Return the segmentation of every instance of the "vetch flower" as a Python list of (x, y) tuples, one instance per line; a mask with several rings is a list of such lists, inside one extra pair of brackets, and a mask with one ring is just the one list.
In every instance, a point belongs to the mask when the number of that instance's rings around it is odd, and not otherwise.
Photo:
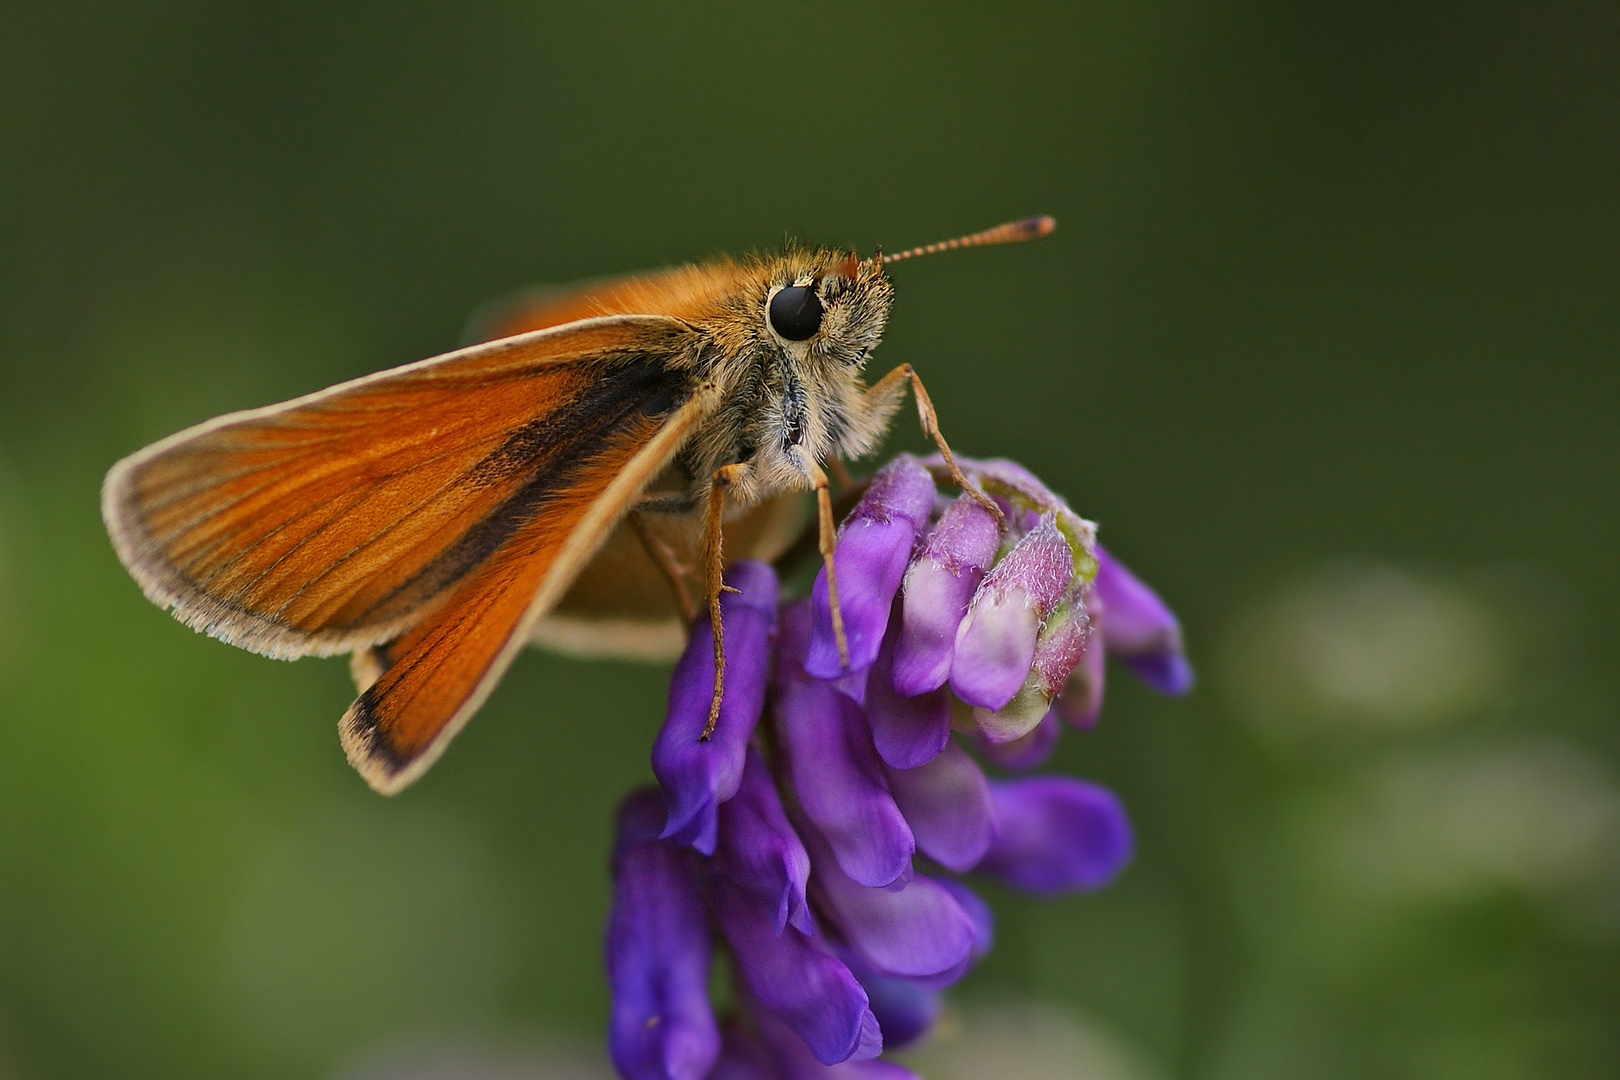
[(867, 992), (870, 1007), (883, 1034), (885, 1047), (891, 1050), (903, 1048), (923, 1038), (938, 1020), (943, 1010), (943, 996), (940, 991), (923, 988), (909, 982), (884, 976), (860, 963), (859, 959), (847, 958), (846, 962)]
[(889, 607), (906, 571), (913, 548), (931, 513), (936, 493), (932, 476), (917, 460), (903, 454), (874, 475), (860, 501), (840, 529), (833, 562), (837, 574), (842, 620), (848, 648), (848, 667), (840, 658), (834, 633), (825, 567), (818, 575), (812, 590), (812, 635), (804, 666), (816, 678), (833, 679), (845, 672), (865, 669), (874, 662), (889, 619)]
[(809, 843), (812, 859), (812, 893), (848, 945), (867, 965), (884, 975), (935, 988), (947, 986), (963, 973), (970, 961), (974, 939), (974, 924), (951, 893), (927, 875), (915, 874), (903, 884), (884, 888), (867, 888), (844, 874), (835, 860), (825, 857), (825, 848), (813, 841)]
[(909, 823), (917, 845), (924, 853), (948, 869), (966, 873), (979, 863), (997, 834), (997, 823), (989, 785), (981, 770), (958, 744), (948, 743), (944, 751), (925, 764), (912, 769), (884, 768), (885, 775), (897, 806)]
[(1040, 894), (1099, 887), (1116, 877), (1133, 853), (1133, 837), (1122, 806), (1112, 793), (1097, 785), (1065, 777), (1035, 777), (992, 784), (991, 790), (1000, 829), (979, 868), (1021, 889)]
[(1098, 566), (1095, 581), (1083, 600), (1091, 628), (1078, 661), (1057, 695), (1057, 710), (1073, 726), (1084, 729), (1093, 725), (1102, 706), (1105, 683), (1105, 656), (1114, 655), (1148, 686), (1172, 696), (1186, 693), (1193, 685), (1195, 675), (1185, 656), (1178, 619), (1155, 593), (1099, 544), (1095, 546)]
[(918, 1080), (914, 1073), (898, 1064), (880, 1059), (851, 1060), (829, 1067), (818, 1062), (804, 1041), (796, 1036), (791, 1027), (764, 1010), (752, 1009), (760, 1042), (769, 1054), (773, 1071), (759, 1076), (756, 1080)]
[[(900, 455), (871, 478), (839, 532), (834, 558), (849, 661), (839, 655), (824, 570), (805, 599), (781, 599), (772, 568), (743, 561), (730, 568), (722, 604), (726, 666), (719, 722), (703, 739), (714, 669), (705, 618), (672, 676), (669, 713), (652, 755), (664, 796), (633, 795), (622, 811), (607, 948), (614, 1003), (610, 1048), (622, 1075), (751, 1080), (911, 1077), (881, 1054), (925, 1037), (942, 1010), (941, 991), (965, 975), (993, 945), (991, 911), (960, 875), (984, 875), (1038, 896), (1101, 887), (1124, 870), (1134, 846), (1120, 800), (1098, 785), (1064, 777), (991, 778), (980, 764), (1027, 771), (1047, 760), (1064, 726), (1090, 727), (1101, 705), (1105, 657), (1113, 653), (1154, 688), (1178, 694), (1192, 682), (1175, 617), (1156, 595), (1095, 543), (1095, 528), (1026, 470), (1012, 462), (957, 460), (965, 476), (1002, 510), (999, 518), (975, 499), (951, 490), (944, 462)], [(736, 1012), (717, 1024), (705, 996), (709, 954), (728, 952)]]
[[(802, 677), (781, 688), (774, 709), (795, 794), (804, 813), (827, 844), (843, 873), (866, 887), (888, 886), (908, 874), (915, 843), (910, 827), (890, 793), (860, 705), (828, 682)], [(796, 605), (783, 618), (802, 623), (802, 608)]]
[[(894, 661), (905, 633), (904, 625), (897, 619), (891, 619), (891, 625), (866, 684), (863, 701), (875, 748), (886, 765), (900, 769), (908, 769), (924, 765), (945, 748), (951, 735), (951, 696), (944, 682), (946, 672), (941, 672), (938, 683), (910, 695), (899, 689), (900, 673)], [(944, 657), (947, 670), (951, 653), (947, 650)], [(953, 621), (950, 632), (954, 640), (955, 625)], [(960, 619), (960, 611), (953, 618)]]
[(796, 1031), (823, 1065), (875, 1057), (882, 1049), (883, 1037), (863, 987), (849, 969), (812, 936), (793, 930), (778, 932), (769, 911), (722, 879), (715, 888), (715, 908), (718, 922), (731, 947), (740, 980), (755, 1001)]
[(984, 900), (959, 879), (946, 877), (934, 879), (955, 899), (972, 926), (973, 942), (971, 949), (971, 960), (976, 961), (987, 955), (993, 945), (994, 933), (994, 922), (992, 912)]
[(688, 853), (674, 843), (658, 838), (664, 815), (662, 800), (652, 791), (633, 794), (621, 809), (614, 863), (615, 890), (608, 923), (606, 966), (613, 997), (608, 1041), (612, 1060), (622, 1076), (636, 1080), (701, 1080), (719, 1053), (719, 1034), (707, 995), (711, 945), (703, 898)]
[(813, 932), (805, 893), (810, 869), (809, 855), (788, 820), (762, 754), (758, 749), (750, 746), (738, 794), (720, 808), (718, 849), (715, 853), (716, 865), (734, 884), (774, 911), (774, 929), (779, 935), (788, 924), (805, 934)]
[(1124, 566), (1099, 546), (1097, 550), (1099, 565), (1096, 580), (1096, 593), (1105, 613), (1101, 618), (1106, 649), (1119, 658), (1144, 682), (1163, 693), (1174, 695), (1184, 693), (1192, 686), (1193, 672), (1184, 655), (1179, 622), (1159, 597)]
[(736, 794), (743, 772), (745, 751), (761, 712), (770, 666), (770, 647), (777, 616), (777, 577), (767, 564), (744, 561), (731, 568), (726, 581), (735, 591), (722, 592), (720, 602), (726, 654), (723, 695), (716, 726), (708, 739), (701, 737), (708, 723), (715, 673), (707, 612), (700, 617), (672, 674), (667, 719), (653, 748), (653, 771), (670, 799), (670, 813), (663, 835), (692, 845), (707, 855), (713, 853), (716, 841), (718, 806)]

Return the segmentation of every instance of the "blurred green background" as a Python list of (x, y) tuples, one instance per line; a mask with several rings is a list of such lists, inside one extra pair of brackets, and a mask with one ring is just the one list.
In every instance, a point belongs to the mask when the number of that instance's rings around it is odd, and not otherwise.
[[(799, 237), (894, 249), (1040, 211), (1061, 222), (1050, 241), (907, 264), (881, 361), (917, 363), (959, 450), (1018, 457), (1053, 483), (1180, 612), (1202, 681), (1189, 700), (1161, 701), (1116, 673), (1100, 729), (1065, 739), (1057, 764), (1115, 786), (1139, 824), (1140, 858), (1113, 890), (1048, 904), (997, 894), (998, 949), (960, 992), (932, 1074), (1199, 1079), (1620, 1076), (1620, 671), (1613, 613), (1620, 604), (1620, 17), (1601, 3), (1216, 3), (673, 5), (195, 3), (0, 5), (0, 1077), (593, 1076), (607, 1000), (598, 958), (609, 814), (621, 791), (642, 778), (664, 698), (662, 671), (526, 655), (438, 768), (396, 801), (372, 796), (342, 760), (334, 726), (351, 693), (342, 661), (269, 662), (194, 635), (147, 604), (114, 559), (97, 518), (98, 482), (114, 459), (183, 426), (447, 349), (475, 304), (513, 287), (655, 266)], [(922, 448), (906, 424), (891, 446)]]

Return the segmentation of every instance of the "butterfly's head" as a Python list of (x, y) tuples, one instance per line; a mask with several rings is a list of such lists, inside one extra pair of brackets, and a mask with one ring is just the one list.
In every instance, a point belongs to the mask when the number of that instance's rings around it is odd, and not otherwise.
[(772, 264), (760, 302), (765, 331), (784, 352), (803, 363), (837, 369), (859, 366), (879, 340), (892, 303), (893, 289), (879, 261), (861, 260), (853, 250), (815, 249), (788, 253)]

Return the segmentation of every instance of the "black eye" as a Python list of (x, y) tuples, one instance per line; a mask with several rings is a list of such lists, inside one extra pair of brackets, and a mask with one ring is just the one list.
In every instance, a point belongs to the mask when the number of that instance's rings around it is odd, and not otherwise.
[(803, 341), (813, 336), (820, 327), (823, 315), (823, 308), (813, 289), (806, 286), (791, 286), (780, 289), (769, 303), (769, 320), (776, 333), (786, 340)]

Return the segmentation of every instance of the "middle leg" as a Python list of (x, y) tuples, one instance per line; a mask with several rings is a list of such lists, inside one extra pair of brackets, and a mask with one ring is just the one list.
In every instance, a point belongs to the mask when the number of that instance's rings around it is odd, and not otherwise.
[(749, 469), (746, 463), (736, 463), (720, 467), (711, 478), (706, 509), (703, 556), (706, 573), (705, 582), (707, 605), (710, 617), (715, 674), (709, 714), (699, 741), (709, 741), (718, 722), (723, 693), (725, 659), (720, 602), (721, 593), (729, 588), (723, 583), (723, 523), (726, 491)]

